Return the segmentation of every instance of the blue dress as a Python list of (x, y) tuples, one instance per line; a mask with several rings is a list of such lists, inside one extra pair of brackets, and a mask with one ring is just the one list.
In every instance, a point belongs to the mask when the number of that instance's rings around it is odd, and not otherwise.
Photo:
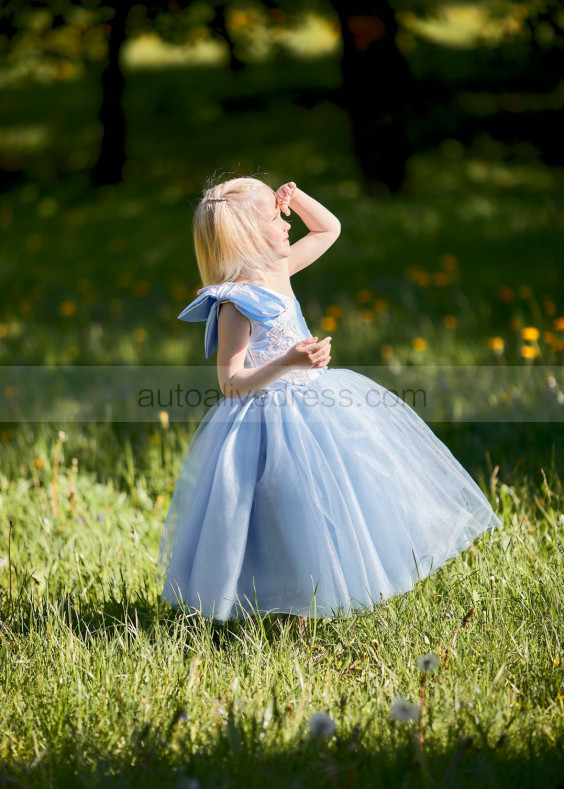
[[(384, 599), (406, 591), (472, 543), (477, 536), (501, 524), (480, 488), (418, 415), (404, 401), (370, 379), (349, 369), (325, 368), (292, 369), (266, 388), (237, 398), (221, 397), (201, 421), (186, 450), (162, 533), (157, 572), (162, 598), (174, 606), (186, 606), (218, 622), (269, 612), (283, 612), (318, 617), (367, 612)], [(230, 301), (248, 318), (252, 328), (244, 366), (253, 368), (279, 356), (310, 334), (297, 299), (255, 284), (228, 282), (204, 287), (178, 317), (185, 321), (205, 321), (205, 353), (208, 358), (217, 346), (218, 304)]]

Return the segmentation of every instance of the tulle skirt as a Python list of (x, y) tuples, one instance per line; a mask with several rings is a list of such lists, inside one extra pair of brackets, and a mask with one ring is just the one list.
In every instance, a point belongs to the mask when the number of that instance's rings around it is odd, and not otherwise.
[(471, 544), (477, 536), (501, 524), (480, 488), (426, 424), (403, 400), (358, 372), (332, 367), (306, 385), (283, 385), (238, 399), (222, 398), (208, 412), (194, 433), (184, 457), (163, 530), (157, 567), (162, 598), (174, 606), (185, 606), (219, 622), (256, 614), (281, 612), (318, 617), (369, 612), (382, 600), (408, 590)]

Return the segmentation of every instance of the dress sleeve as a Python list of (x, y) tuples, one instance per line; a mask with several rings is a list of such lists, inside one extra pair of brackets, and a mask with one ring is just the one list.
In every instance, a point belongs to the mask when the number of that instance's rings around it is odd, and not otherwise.
[(271, 292), (262, 291), (260, 295), (253, 289), (244, 284), (223, 284), (206, 286), (199, 289), (197, 298), (193, 301), (178, 315), (179, 319), (188, 322), (205, 321), (205, 355), (207, 359), (218, 346), (218, 307), (221, 302), (233, 302), (239, 311), (248, 318), (260, 322), (264, 322), (278, 315), (288, 307), (282, 298)]

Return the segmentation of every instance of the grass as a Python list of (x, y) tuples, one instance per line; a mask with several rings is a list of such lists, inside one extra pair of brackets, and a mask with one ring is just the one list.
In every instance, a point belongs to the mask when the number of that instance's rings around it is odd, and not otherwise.
[[(563, 678), (561, 423), (527, 423), (519, 402), (510, 422), (436, 424), (435, 430), (478, 481), (505, 523), (403, 597), (392, 598), (367, 615), (311, 621), (305, 640), (288, 623), (281, 631), (266, 617), (219, 626), (171, 609), (159, 599), (154, 575), (160, 535), (179, 467), (195, 425), (182, 423), (13, 422), (0, 424), (0, 653), (3, 705), (0, 714), (0, 785), (14, 787), (319, 787), (544, 787), (562, 784)], [(14, 123), (46, 126), (45, 143), (25, 155), (26, 180), (0, 197), (0, 217), (5, 239), (0, 256), (0, 364), (5, 365), (203, 365), (203, 327), (175, 320), (199, 284), (188, 233), (191, 207), (205, 178), (215, 166), (267, 171), (272, 184), (292, 178), (334, 210), (344, 226), (341, 238), (328, 255), (298, 276), (294, 285), (312, 334), (332, 334), (334, 366), (378, 365), (390, 370), (463, 365), (551, 369), (557, 380), (562, 359), (562, 309), (559, 271), (562, 230), (563, 178), (532, 155), (482, 137), (466, 149), (452, 141), (411, 159), (407, 193), (384, 202), (362, 196), (356, 166), (347, 150), (348, 128), (342, 112), (328, 101), (304, 107), (313, 85), (322, 95), (338, 84), (336, 62), (314, 61), (285, 68), (252, 67), (242, 79), (211, 69), (128, 74), (129, 166), (123, 185), (90, 193), (84, 169), (96, 154), (96, 80), (2, 91)], [(423, 707), (421, 722), (396, 722), (389, 707), (398, 694)], [(310, 716), (323, 710), (335, 720), (336, 735), (324, 740), (309, 733)], [(431, 652), (440, 657), (437, 671), (422, 677), (416, 658)], [(4, 408), (17, 396), (3, 379)], [(293, 235), (304, 232), (296, 218)]]
[[(142, 506), (79, 473), (75, 482), (81, 509), (70, 516), (68, 489), (60, 485), (58, 520), (40, 506), (42, 487), (16, 485), (11, 507), (15, 512), (13, 543), (14, 593), (2, 601), (2, 674), (4, 693), (0, 774), (4, 785), (27, 787), (64, 786), (217, 786), (265, 787), (479, 786), (504, 787), (557, 786), (562, 770), (562, 619), (561, 482), (550, 469), (542, 483), (514, 478), (512, 487), (492, 477), (488, 489), (505, 524), (409, 593), (389, 600), (367, 616), (310, 621), (308, 638), (302, 638), (286, 624), (280, 634), (266, 618), (218, 626), (170, 608), (159, 601), (153, 579), (153, 555), (162, 513), (153, 503)], [(422, 724), (394, 722), (388, 709), (398, 694), (417, 703), (422, 688), (416, 658), (432, 651), (441, 661), (423, 689)], [(338, 734), (326, 741), (309, 735), (308, 718), (322, 710), (334, 719)], [(77, 526), (75, 513), (84, 513), (84, 523)]]

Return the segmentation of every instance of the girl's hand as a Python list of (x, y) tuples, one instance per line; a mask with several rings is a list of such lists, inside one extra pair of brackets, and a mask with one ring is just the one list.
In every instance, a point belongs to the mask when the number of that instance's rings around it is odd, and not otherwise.
[(297, 188), (295, 182), (288, 182), (277, 189), (275, 193), (275, 197), (277, 205), (283, 212), (286, 216), (290, 215), (289, 203), (290, 203), (294, 193)]
[(331, 337), (327, 337), (317, 343), (317, 336), (300, 341), (287, 351), (283, 356), (285, 364), (293, 368), (308, 368), (312, 367), (317, 368), (326, 366), (331, 358), (330, 354), (331, 346)]

